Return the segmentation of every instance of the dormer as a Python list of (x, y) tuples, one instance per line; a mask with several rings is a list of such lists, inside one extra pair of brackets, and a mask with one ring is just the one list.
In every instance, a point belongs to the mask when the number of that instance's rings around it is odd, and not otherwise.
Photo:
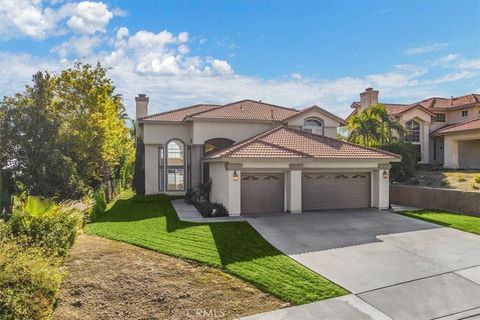
[(285, 119), (286, 124), (290, 127), (294, 127), (305, 132), (321, 135), (333, 138), (337, 138), (337, 128), (347, 124), (344, 120), (322, 108), (315, 105), (304, 109), (289, 118)]

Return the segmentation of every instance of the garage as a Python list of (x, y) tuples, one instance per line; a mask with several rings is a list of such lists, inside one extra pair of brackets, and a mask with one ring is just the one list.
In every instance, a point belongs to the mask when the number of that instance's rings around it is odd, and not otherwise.
[(284, 173), (243, 173), (241, 180), (241, 212), (245, 214), (262, 213), (284, 212)]
[(309, 211), (331, 209), (366, 208), (371, 206), (371, 200), (370, 191), (371, 187), (370, 178), (370, 173), (365, 172), (339, 173), (303, 172), (302, 177), (302, 205), (303, 211)]

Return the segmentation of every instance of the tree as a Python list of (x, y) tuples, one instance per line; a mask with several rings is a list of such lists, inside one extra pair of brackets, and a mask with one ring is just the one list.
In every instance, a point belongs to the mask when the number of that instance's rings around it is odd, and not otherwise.
[(371, 106), (358, 114), (351, 117), (348, 122), (347, 126), (350, 132), (348, 141), (367, 146), (379, 148), (388, 151), (396, 153), (402, 156), (401, 162), (392, 164), (391, 177), (395, 180), (402, 180), (408, 177), (415, 175), (417, 163), (416, 160), (416, 151), (414, 147), (411, 143), (402, 141), (407, 130), (398, 122), (390, 117), (384, 105), (380, 104), (376, 104)]
[(68, 199), (80, 197), (120, 176), (133, 160), (133, 142), (125, 122), (124, 108), (112, 82), (106, 75), (106, 69), (99, 64), (94, 67), (88, 64), (76, 63), (73, 67), (63, 71), (58, 76), (45, 72), (39, 72), (32, 77), (33, 84), (22, 93), (18, 93), (13, 97), (5, 97), (0, 104), (0, 137), (2, 137), (2, 148), (0, 152), (0, 164), (8, 164), (12, 168), (16, 183), (28, 194)]
[(358, 114), (352, 116), (349, 120), (347, 126), (350, 132), (348, 141), (368, 146), (376, 147), (391, 143), (399, 138), (403, 139), (405, 133), (405, 129), (398, 121), (391, 118), (388, 113), (384, 105), (380, 104), (376, 104), (371, 106)]

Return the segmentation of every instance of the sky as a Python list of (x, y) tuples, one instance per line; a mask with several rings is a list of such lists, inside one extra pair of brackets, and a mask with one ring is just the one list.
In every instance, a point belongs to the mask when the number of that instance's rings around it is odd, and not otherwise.
[(36, 71), (43, 70), (56, 72), (72, 66), (75, 61), (91, 63), (99, 62), (110, 69), (108, 75), (113, 79), (130, 115), (134, 117), (134, 97), (141, 92), (150, 97), (149, 113), (153, 113), (200, 103), (227, 103), (242, 99), (252, 99), (297, 108), (318, 105), (342, 117), (351, 113), (350, 105), (366, 87), (372, 87), (380, 91), (380, 102), (411, 103), (434, 96), (457, 96), (480, 91), (480, 0), (430, 1), (419, 0), (375, 1), (371, 0), (329, 1), (244, 0), (200, 1), (126, 1), (0, 0), (0, 96), (9, 96), (22, 91)]

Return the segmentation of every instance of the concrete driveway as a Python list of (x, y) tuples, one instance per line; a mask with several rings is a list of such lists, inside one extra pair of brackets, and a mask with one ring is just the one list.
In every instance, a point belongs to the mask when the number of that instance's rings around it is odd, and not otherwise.
[(365, 209), (330, 211), (316, 213), (250, 216), (246, 219), (260, 234), (280, 250), (305, 266), (347, 289), (354, 294), (347, 296), (251, 317), (251, 319), (298, 319), (299, 314), (304, 319), (352, 319), (352, 311), (357, 319), (435, 319), (439, 318), (458, 319), (480, 314), (480, 236), (432, 224), (385, 211)]

